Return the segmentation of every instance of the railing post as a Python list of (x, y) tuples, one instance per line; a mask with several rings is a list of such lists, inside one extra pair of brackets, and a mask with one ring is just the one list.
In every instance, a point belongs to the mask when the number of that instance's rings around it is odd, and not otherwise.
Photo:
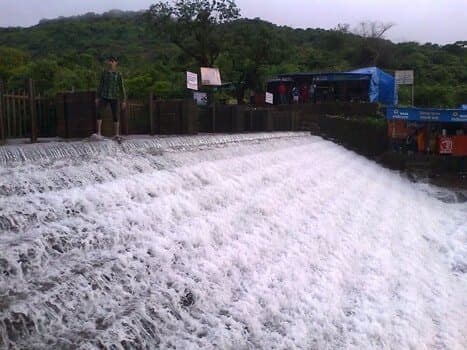
[(127, 103), (126, 108), (121, 110), (121, 123), (120, 125), (121, 129), (121, 133), (124, 135), (128, 135), (129, 116), (131, 115), (131, 110), (132, 106), (131, 106), (130, 102), (127, 101)]
[(149, 109), (150, 127), (150, 135), (154, 135), (155, 133), (155, 129), (154, 110), (154, 96), (152, 92), (151, 92), (149, 96)]
[(3, 81), (4, 80), (0, 79), (0, 144), (5, 144), (5, 126), (4, 119), (5, 115), (4, 110), (5, 112), (4, 103), (4, 88)]
[(216, 131), (216, 105), (215, 100), (212, 105), (212, 121), (213, 133), (217, 132)]
[(31, 143), (33, 143), (37, 142), (37, 124), (35, 103), (34, 90), (34, 83), (32, 79), (30, 78), (28, 83), (29, 95), (29, 105), (31, 121)]

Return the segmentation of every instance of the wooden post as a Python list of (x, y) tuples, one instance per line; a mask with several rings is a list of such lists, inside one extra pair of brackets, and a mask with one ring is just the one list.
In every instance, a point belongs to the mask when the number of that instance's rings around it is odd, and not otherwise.
[(120, 120), (121, 120), (120, 124), (121, 132), (123, 135), (128, 135), (128, 127), (129, 121), (128, 121), (130, 114), (131, 116), (131, 110), (132, 106), (127, 100), (127, 103), (126, 108), (121, 110), (121, 116)]
[(17, 118), (16, 113), (17, 108), (16, 105), (16, 97), (18, 96), (19, 92), (13, 90), (11, 93), (11, 100), (10, 106), (12, 106), (11, 110), (12, 130), (13, 137), (17, 137), (18, 135), (17, 129), (18, 121), (19, 118)]
[(176, 134), (183, 134), (184, 132), (183, 126), (184, 116), (184, 100), (180, 100), (178, 103), (178, 122), (176, 125)]
[(4, 89), (3, 80), (0, 79), (0, 144), (5, 144), (6, 139), (5, 138), (5, 128), (4, 117), (5, 115), (4, 110), (5, 112), (4, 103), (4, 96), (3, 98), (4, 93)]
[(217, 132), (216, 131), (216, 104), (214, 96), (214, 91), (212, 94), (212, 121), (213, 133)]
[(154, 96), (152, 92), (151, 92), (149, 96), (149, 109), (150, 127), (150, 135), (154, 135), (155, 133), (155, 129), (154, 110)]
[(34, 101), (36, 110), (36, 119), (38, 132), (40, 133), (40, 127), (42, 123), (42, 111), (41, 98), (40, 93), (36, 96)]
[(31, 121), (31, 143), (33, 143), (37, 142), (37, 124), (35, 103), (34, 90), (34, 83), (32, 79), (30, 78), (28, 83), (29, 93), (29, 106)]
[(251, 132), (255, 131), (253, 129), (254, 124), (253, 121), (253, 107), (250, 107), (250, 132)]
[(11, 137), (11, 123), (10, 119), (12, 119), (9, 117), (11, 112), (10, 111), (10, 100), (7, 95), (9, 94), (4, 94), (3, 99), (4, 97), (4, 103), (5, 105), (3, 110), (4, 112), (4, 121), (6, 124), (6, 128), (5, 126), (6, 132), (6, 138)]

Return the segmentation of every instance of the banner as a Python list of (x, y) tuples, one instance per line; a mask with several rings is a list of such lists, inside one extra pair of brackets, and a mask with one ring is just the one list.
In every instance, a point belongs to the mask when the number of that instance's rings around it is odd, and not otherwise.
[(274, 102), (274, 95), (272, 93), (266, 92), (265, 97), (265, 102), (268, 104), (273, 104)]
[(196, 73), (188, 72), (187, 70), (186, 74), (187, 78), (187, 88), (193, 90), (197, 91), (198, 89), (198, 76)]
[(202, 85), (214, 86), (218, 86), (222, 85), (220, 73), (218, 68), (210, 68), (202, 67), (201, 70), (201, 75)]
[(392, 107), (388, 107), (386, 113), (386, 119), (391, 120), (401, 120), (419, 122), (467, 122), (467, 110), (455, 109), (440, 109), (426, 108)]

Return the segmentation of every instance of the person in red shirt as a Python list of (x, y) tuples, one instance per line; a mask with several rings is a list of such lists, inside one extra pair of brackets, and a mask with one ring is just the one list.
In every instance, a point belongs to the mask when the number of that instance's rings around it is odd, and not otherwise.
[(421, 130), (418, 130), (416, 138), (417, 138), (417, 144), (418, 152), (425, 152), (426, 145), (425, 136), (425, 132), (423, 129), (419, 129)]
[(287, 104), (287, 88), (283, 82), (281, 82), (278, 88), (278, 92), (280, 100), (280, 104)]

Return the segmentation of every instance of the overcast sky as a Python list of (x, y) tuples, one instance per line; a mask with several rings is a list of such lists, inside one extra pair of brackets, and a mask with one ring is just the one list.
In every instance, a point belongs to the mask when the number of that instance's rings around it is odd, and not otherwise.
[[(248, 18), (259, 17), (277, 24), (305, 28), (333, 28), (339, 23), (349, 23), (352, 28), (357, 26), (359, 22), (367, 20), (395, 23), (395, 27), (387, 33), (387, 38), (397, 42), (406, 41), (430, 42), (443, 44), (460, 40), (467, 40), (467, 0), (236, 0), (237, 5), (241, 8), (243, 16)], [(88, 12), (95, 12), (100, 13), (111, 9), (132, 10), (146, 9), (156, 0), (0, 0), (0, 27), (17, 26), (30, 26), (38, 23), (39, 19), (82, 14)]]

